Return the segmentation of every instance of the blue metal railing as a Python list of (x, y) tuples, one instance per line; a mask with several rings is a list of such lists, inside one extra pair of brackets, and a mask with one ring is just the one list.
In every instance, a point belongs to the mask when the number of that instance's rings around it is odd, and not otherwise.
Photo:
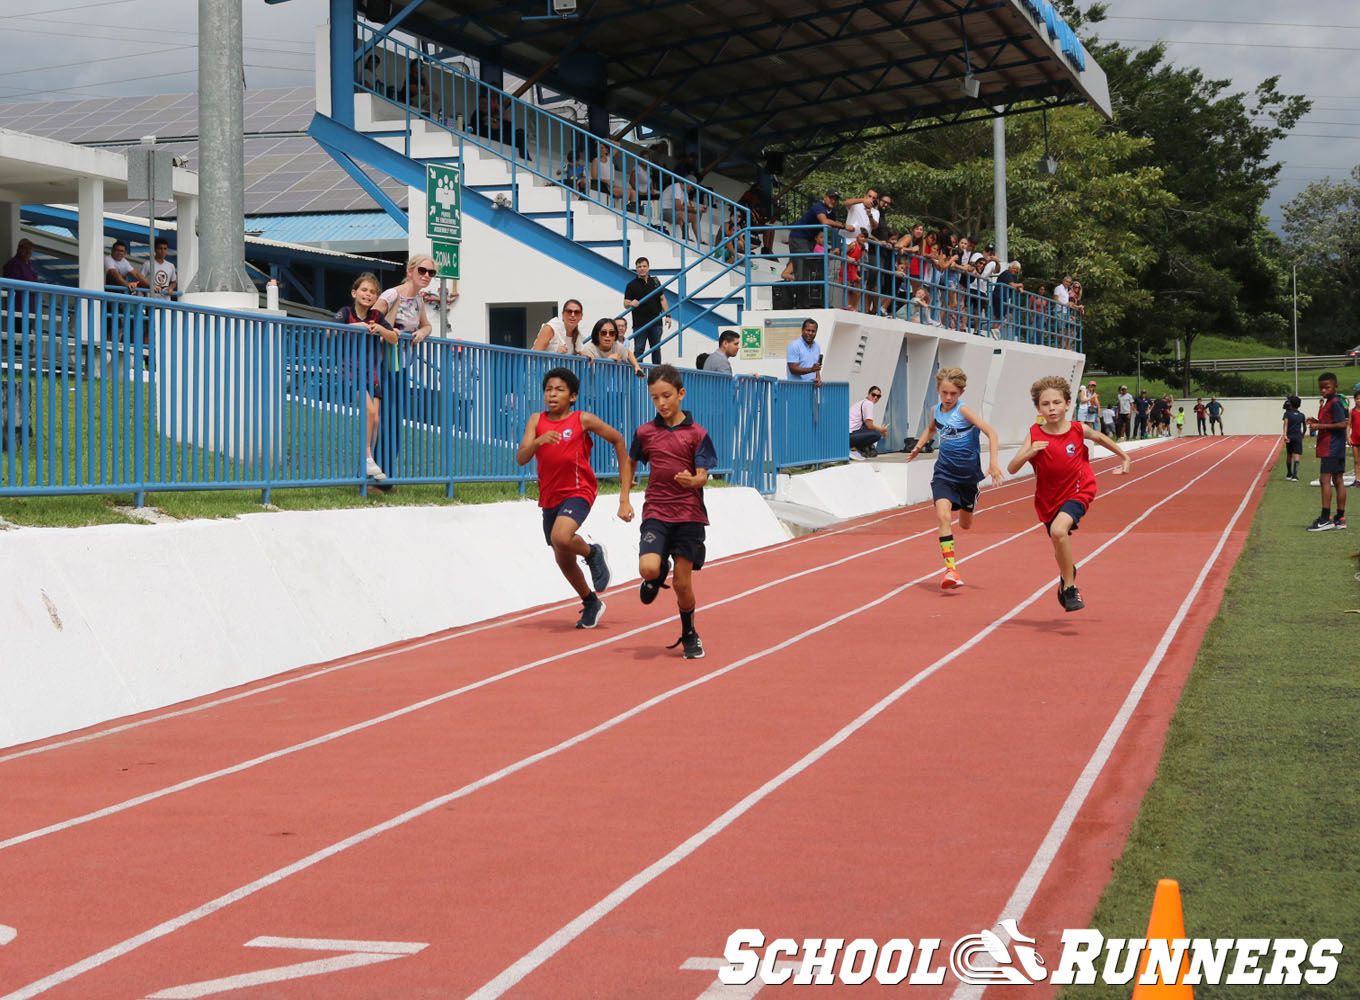
[[(1061, 305), (1052, 298), (1005, 286), (959, 268), (940, 269), (933, 258), (914, 254), (894, 254), (895, 267), (889, 268), (874, 263), (868, 251), (857, 263), (845, 257), (841, 230), (823, 227), (824, 245), (832, 248), (831, 254), (821, 250), (783, 255), (746, 254), (747, 288), (771, 287), (775, 296), (788, 295), (794, 300), (786, 304), (776, 301), (773, 308), (833, 308), (887, 315), (959, 331), (1077, 351), (1083, 351), (1084, 316), (1080, 310)], [(793, 275), (788, 279), (760, 280), (748, 273), (752, 263), (764, 261), (778, 267), (786, 257), (793, 266)], [(754, 236), (780, 227), (751, 227)]]
[[(542, 380), (549, 369), (564, 365), (581, 378), (580, 405), (627, 435), (655, 415), (645, 383), (629, 365), (434, 338), (389, 345), (360, 328), (211, 309), (154, 299), (0, 280), (0, 496), (131, 492), (139, 505), (151, 491), (242, 488), (268, 492), (279, 487), (347, 485), (367, 489), (366, 460), (370, 452), (392, 484), (439, 483), (452, 495), (456, 484), (481, 481), (529, 482), (535, 473), (513, 461), (528, 419), (542, 408)], [(711, 471), (769, 494), (778, 468), (841, 461), (847, 457), (848, 385), (826, 383), (819, 389), (774, 380), (685, 370), (686, 406), (713, 437), (720, 465)], [(600, 476), (618, 475), (614, 450), (596, 447), (591, 461)], [(366, 396), (378, 399), (378, 429), (370, 438), (365, 425)]]
[[(621, 264), (629, 267), (628, 228), (638, 226), (695, 252), (723, 244), (727, 238), (725, 226), (730, 219), (739, 234), (750, 228), (750, 212), (744, 206), (652, 162), (648, 158), (476, 78), (370, 26), (358, 24), (353, 77), (357, 88), (392, 102), (404, 112), (408, 157), (411, 120), (418, 118), (451, 130), (463, 142), (494, 152), (509, 162), (511, 173), (509, 192), (514, 210), (519, 211), (518, 173), (524, 171), (563, 190), (566, 200), (566, 236), (574, 238), (573, 201), (585, 201), (602, 206), (623, 221)], [(683, 192), (684, 210), (660, 202), (664, 191)]]

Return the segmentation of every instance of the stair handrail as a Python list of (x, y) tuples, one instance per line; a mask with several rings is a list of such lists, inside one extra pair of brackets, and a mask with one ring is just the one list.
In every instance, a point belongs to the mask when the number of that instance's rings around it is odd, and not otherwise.
[[(407, 117), (407, 153), (409, 157), (410, 118), (418, 118), (453, 132), (459, 139), (508, 159), (511, 166), (512, 209), (519, 211), (516, 172), (522, 169), (564, 190), (567, 195), (567, 236), (573, 239), (571, 202), (574, 197), (600, 205), (623, 219), (622, 264), (629, 267), (627, 225), (633, 224), (687, 249), (702, 253), (702, 242), (712, 245), (749, 232), (750, 209), (611, 141), (506, 91), (478, 79), (368, 25), (359, 22), (354, 64), (355, 87), (403, 108)], [(694, 236), (673, 234), (674, 209), (668, 218), (659, 201), (662, 192), (680, 184), (689, 210), (694, 209)], [(608, 181), (592, 180), (579, 160), (568, 167), (566, 151), (581, 156), (602, 148), (608, 150), (612, 176)], [(647, 198), (633, 186), (640, 165), (647, 180)], [(724, 233), (727, 218), (734, 220), (734, 232)], [(610, 189), (602, 192), (594, 186), (597, 181)], [(498, 130), (491, 118), (497, 108)]]
[[(683, 247), (681, 268), (640, 299), (639, 304), (664, 294), (671, 285), (679, 283), (675, 300), (651, 320), (633, 329), (630, 336), (634, 337), (671, 317), (676, 318), (675, 329), (655, 344), (647, 346), (646, 352), (658, 351), (673, 339), (680, 338), (678, 349), (683, 356), (683, 333), (704, 317), (716, 314), (719, 307), (734, 298), (738, 299), (739, 310), (747, 288), (732, 291), (719, 297), (717, 301), (700, 308), (694, 315), (686, 315), (685, 303), (734, 271), (749, 272), (749, 265), (745, 255), (737, 255), (730, 261), (724, 261), (715, 256), (723, 249), (719, 244), (686, 266)], [(695, 289), (687, 288), (687, 276), (708, 261), (715, 261), (722, 266)], [(619, 318), (632, 312), (630, 308), (620, 314)]]

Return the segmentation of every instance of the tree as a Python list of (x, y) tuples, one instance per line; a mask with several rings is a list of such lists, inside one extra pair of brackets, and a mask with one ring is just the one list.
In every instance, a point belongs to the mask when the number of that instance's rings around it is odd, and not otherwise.
[(1307, 341), (1314, 350), (1342, 350), (1353, 345), (1360, 314), (1360, 166), (1353, 168), (1349, 178), (1335, 183), (1330, 178), (1310, 184), (1284, 207), (1285, 256), (1298, 265), (1304, 314), (1300, 324), (1305, 328)]

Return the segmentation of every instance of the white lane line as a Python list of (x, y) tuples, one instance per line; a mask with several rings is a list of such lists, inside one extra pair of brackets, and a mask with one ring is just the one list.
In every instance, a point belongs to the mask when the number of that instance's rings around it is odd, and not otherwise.
[[(345, 851), (476, 792), (538, 762), (554, 756), (619, 725), (661, 703), (783, 649), (888, 600), (906, 590), (937, 575), (934, 571), (903, 584), (857, 610), (847, 612), (775, 645), (649, 699), (620, 714), (573, 737), (506, 766), (452, 792), (422, 804), (384, 822), (368, 828), (208, 902), (53, 973), (3, 997), (0, 1000), (30, 1000), (52, 988), (170, 934)], [(1163, 504), (1176, 497), (1231, 456), (1226, 456), (1158, 503), (1095, 551), (1095, 556)], [(974, 553), (970, 558), (980, 556), (1036, 529), (1034, 524)], [(999, 626), (998, 621), (970, 641), (969, 646)], [(902, 694), (927, 674), (923, 672), (901, 689)], [(1133, 480), (1108, 492), (1112, 493), (1132, 485)], [(1009, 614), (1034, 601), (1033, 597)], [(1035, 596), (1049, 589), (1047, 583)], [(839, 561), (846, 562), (858, 556), (851, 556)], [(947, 660), (940, 660), (931, 672)], [(951, 657), (965, 650), (959, 648)]]
[[(1079, 812), (1108, 761), (1142, 698), (1242, 514), (1245, 510), (1262, 475), (1267, 473), (1278, 458), (1272, 449), (1219, 538), (1217, 544), (1196, 578), (1101, 740), (1077, 780), (1009, 900), (1003, 906), (998, 922), (1008, 918), (1022, 919), (1066, 838)], [(979, 1000), (987, 986), (959, 985), (951, 996), (951, 1000)]]
[[(304, 751), (424, 709), (500, 681), (554, 662), (618, 642), (672, 621), (673, 615), (584, 646), (535, 660), (392, 711), (250, 759), (191, 778), (40, 828), (0, 840), (0, 851), (101, 819), (260, 765)], [(706, 610), (737, 601), (773, 587), (862, 558), (931, 534), (937, 529), (932, 526), (924, 530), (788, 575), (705, 605)], [(1133, 479), (1109, 492), (1113, 493), (1145, 478), (1159, 473), (1191, 457), (1193, 453)], [(1028, 494), (992, 505), (992, 509), (1028, 500)]]
[[(553, 934), (471, 995), (467, 1000), (493, 1000), (503, 995), (572, 941), (651, 882), (674, 867), (763, 800), (835, 749), (926, 679), (991, 635), (1002, 625), (1052, 590), (1052, 585), (1047, 583), (961, 645), (919, 672), (776, 777), (765, 783), (665, 856), (644, 869)], [(1148, 507), (1146, 511), (1080, 561), (1079, 567), (1090, 563), (1165, 504), (1186, 491), (1246, 445), (1246, 441), (1177, 490)], [(792, 642), (887, 600), (911, 584), (907, 584), (856, 610), (806, 632)]]

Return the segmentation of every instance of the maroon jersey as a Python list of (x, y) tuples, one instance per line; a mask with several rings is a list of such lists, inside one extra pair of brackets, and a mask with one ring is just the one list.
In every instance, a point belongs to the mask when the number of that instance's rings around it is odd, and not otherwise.
[(1038, 424), (1030, 426), (1030, 440), (1034, 442), (1047, 441), (1047, 447), (1031, 456), (1030, 461), (1035, 471), (1036, 487), (1034, 500), (1036, 512), (1041, 523), (1048, 523), (1056, 516), (1063, 504), (1070, 500), (1076, 500), (1089, 507), (1097, 492), (1096, 478), (1089, 464), (1089, 454), (1084, 438), (1083, 425), (1074, 421), (1066, 432), (1059, 434), (1049, 434)]
[(708, 525), (708, 520), (701, 490), (684, 486), (674, 480), (675, 473), (694, 472), (699, 468), (711, 469), (717, 465), (716, 451), (705, 429), (694, 422), (690, 414), (685, 412), (683, 422), (673, 427), (666, 425), (659, 417), (637, 429), (630, 447), (630, 457), (636, 463), (647, 462), (650, 468), (643, 509), (643, 520), (651, 518), (670, 523), (693, 522)]
[(541, 445), (536, 452), (540, 493), (539, 506), (543, 508), (554, 508), (570, 497), (579, 497), (593, 503), (597, 495), (597, 481), (590, 463), (590, 457), (593, 446), (593, 437), (583, 428), (579, 412), (573, 411), (560, 421), (553, 421), (545, 411), (538, 416), (537, 436), (553, 431), (561, 432), (562, 438), (557, 443)]

